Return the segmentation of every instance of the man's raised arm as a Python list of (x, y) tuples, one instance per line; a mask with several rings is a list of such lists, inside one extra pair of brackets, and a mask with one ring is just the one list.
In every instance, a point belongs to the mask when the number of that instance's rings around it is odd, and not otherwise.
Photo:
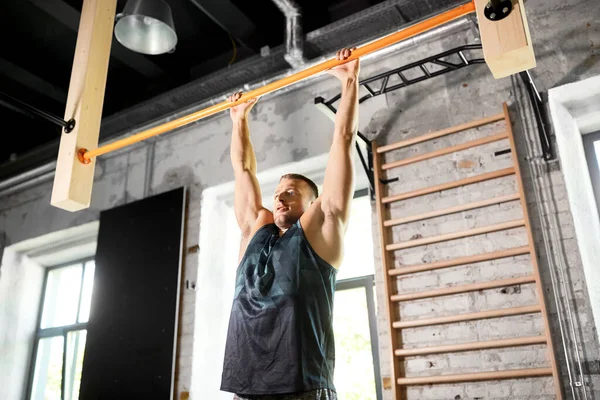
[[(328, 72), (340, 80), (342, 92), (341, 99), (336, 116), (333, 140), (326, 169), (321, 200), (321, 205), (325, 218), (330, 218), (344, 231), (348, 221), (354, 189), (354, 166), (353, 149), (358, 128), (358, 116), (359, 60), (357, 59), (334, 68)], [(344, 49), (337, 51), (337, 59), (346, 60), (351, 54), (353, 49)]]
[[(247, 102), (231, 108), (230, 115), (233, 123), (230, 153), (235, 179), (235, 187), (234, 208), (237, 221), (242, 233), (242, 241), (240, 251), (240, 256), (244, 253), (249, 239), (257, 229), (266, 224), (273, 222), (273, 217), (271, 212), (263, 207), (260, 189), (256, 175), (256, 158), (249, 135), (248, 118), (249, 111), (256, 102), (256, 98)], [(241, 97), (242, 92), (229, 96), (229, 101), (236, 101)]]

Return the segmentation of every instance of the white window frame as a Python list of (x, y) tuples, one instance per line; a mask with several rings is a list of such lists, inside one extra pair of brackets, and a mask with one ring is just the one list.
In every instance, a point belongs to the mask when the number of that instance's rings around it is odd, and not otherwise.
[(600, 246), (598, 240), (600, 236), (600, 219), (590, 175), (587, 164), (583, 142), (583, 135), (600, 130), (600, 75), (594, 77), (550, 89), (548, 93), (550, 110), (563, 174), (567, 192), (568, 201), (573, 218), (578, 247), (581, 256), (585, 279), (590, 299), (590, 304), (596, 327), (596, 334), (600, 336), (600, 269), (597, 264), (600, 259)]

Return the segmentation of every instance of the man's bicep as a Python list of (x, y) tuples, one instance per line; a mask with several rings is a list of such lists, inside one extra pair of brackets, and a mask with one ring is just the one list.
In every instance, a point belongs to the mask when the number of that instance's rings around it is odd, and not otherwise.
[(261, 193), (258, 181), (253, 173), (246, 171), (242, 171), (235, 176), (234, 210), (238, 224), (244, 233), (250, 230), (259, 216), (259, 212), (263, 209)]
[(323, 212), (327, 218), (335, 218), (340, 220), (345, 224), (348, 218), (352, 199), (354, 191), (354, 164), (352, 148), (345, 143), (334, 143), (331, 148), (323, 185), (322, 204), (322, 208)]

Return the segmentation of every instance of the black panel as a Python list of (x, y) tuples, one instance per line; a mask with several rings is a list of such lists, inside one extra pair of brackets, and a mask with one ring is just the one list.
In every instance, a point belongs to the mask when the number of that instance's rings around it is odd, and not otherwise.
[(181, 188), (101, 213), (93, 294), (79, 399), (85, 400), (103, 399), (110, 400), (126, 399), (163, 400), (170, 399), (173, 391), (171, 385), (173, 375), (182, 241), (182, 232), (185, 197), (185, 189)]

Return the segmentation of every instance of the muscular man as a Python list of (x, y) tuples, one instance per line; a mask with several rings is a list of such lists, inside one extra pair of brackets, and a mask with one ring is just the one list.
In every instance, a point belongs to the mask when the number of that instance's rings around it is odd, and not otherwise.
[[(303, 175), (289, 174), (282, 176), (273, 196), (273, 212), (264, 207), (256, 174), (256, 159), (249, 136), (248, 114), (256, 99), (231, 108), (230, 114), (233, 121), (231, 156), (235, 178), (235, 214), (242, 233), (234, 299), (229, 324), (222, 377), (221, 390), (235, 393), (234, 399), (332, 400), (337, 398), (333, 381), (334, 372), (333, 301), (337, 271), (342, 261), (344, 236), (348, 222), (354, 189), (353, 151), (357, 128), (359, 61), (354, 60), (328, 71), (341, 81), (342, 95), (335, 121), (335, 128), (323, 185), (323, 193), (319, 196), (317, 185)], [(347, 60), (353, 49), (343, 49), (337, 52), (337, 60)], [(235, 102), (242, 94), (237, 92), (228, 99)]]

